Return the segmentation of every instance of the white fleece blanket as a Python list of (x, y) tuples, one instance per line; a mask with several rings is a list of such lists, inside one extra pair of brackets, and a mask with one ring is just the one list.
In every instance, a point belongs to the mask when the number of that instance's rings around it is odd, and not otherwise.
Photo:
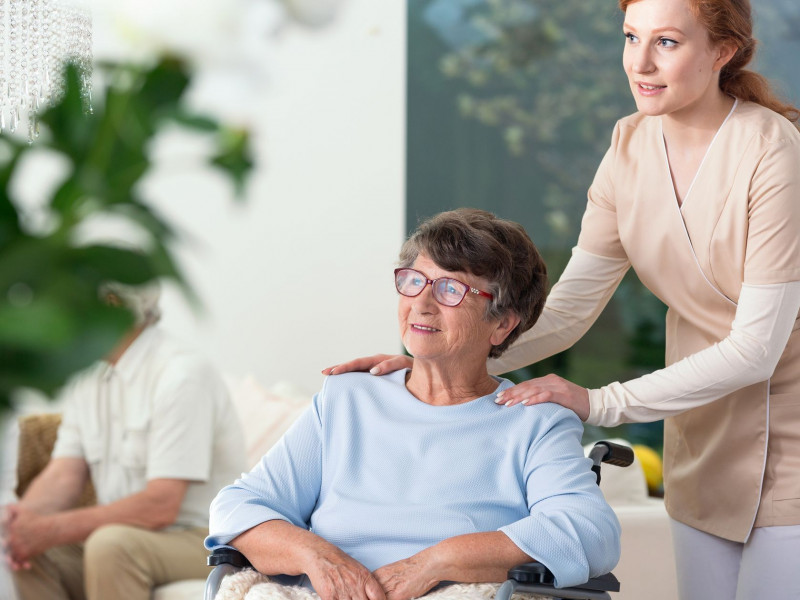
[[(227, 576), (223, 580), (215, 600), (319, 600), (319, 596), (307, 588), (299, 586), (287, 586), (270, 581), (269, 578), (251, 569), (246, 569)], [(500, 584), (483, 583), (485, 584), (455, 584), (433, 591), (425, 596), (426, 600), (493, 600)], [(546, 600), (545, 596), (538, 596), (514, 594), (511, 600)]]

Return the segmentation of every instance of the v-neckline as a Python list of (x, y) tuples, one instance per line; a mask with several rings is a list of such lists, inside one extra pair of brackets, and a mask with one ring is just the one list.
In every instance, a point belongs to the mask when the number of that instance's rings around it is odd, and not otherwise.
[(738, 104), (738, 98), (734, 98), (733, 105), (711, 140), (686, 192), (682, 201), (679, 200), (675, 182), (672, 176), (672, 170), (670, 164), (663, 131), (663, 122), (659, 118), (659, 129), (664, 160), (675, 206), (677, 206), (682, 217), (684, 208), (690, 197), (695, 184), (712, 149), (717, 138), (725, 125), (733, 114)]

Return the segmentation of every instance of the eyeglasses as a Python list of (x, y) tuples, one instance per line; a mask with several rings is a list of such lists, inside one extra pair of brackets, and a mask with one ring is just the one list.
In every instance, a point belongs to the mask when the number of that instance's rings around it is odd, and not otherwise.
[(432, 280), (419, 271), (408, 268), (399, 268), (394, 270), (396, 290), (402, 295), (409, 297), (417, 297), (429, 283), (432, 288), (432, 293), (435, 300), (444, 306), (453, 307), (457, 306), (461, 303), (468, 292), (493, 299), (493, 295), (472, 287), (467, 284), (453, 278), (443, 277)]

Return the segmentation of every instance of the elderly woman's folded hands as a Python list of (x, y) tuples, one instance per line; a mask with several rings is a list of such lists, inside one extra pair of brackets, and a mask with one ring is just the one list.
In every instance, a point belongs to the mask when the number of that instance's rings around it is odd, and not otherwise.
[(387, 600), (407, 600), (411, 598), (417, 598), (423, 595), (440, 582), (432, 574), (431, 563), (422, 558), (422, 552), (408, 558), (380, 567), (373, 574), (385, 592)]
[(327, 548), (323, 549), (317, 556), (310, 567), (306, 569), (306, 574), (314, 588), (322, 600), (386, 600), (387, 596), (381, 584), (369, 570), (360, 563), (333, 545), (327, 543)]
[(380, 583), (365, 566), (320, 536), (282, 520), (271, 520), (263, 523), (243, 533), (233, 540), (232, 544), (248, 556), (256, 570), (269, 575), (306, 575), (322, 600), (386, 600), (386, 595)]

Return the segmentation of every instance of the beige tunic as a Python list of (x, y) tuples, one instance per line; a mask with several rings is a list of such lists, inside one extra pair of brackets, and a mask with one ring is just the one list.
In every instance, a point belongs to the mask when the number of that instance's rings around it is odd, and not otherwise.
[[(787, 120), (756, 104), (740, 102), (713, 142), (682, 207), (678, 205), (670, 175), (659, 119), (637, 114), (620, 121), (614, 131), (612, 142), (592, 185), (578, 246), (600, 256), (628, 259), (643, 283), (668, 306), (666, 361), (668, 365), (724, 339), (729, 334), (742, 284), (770, 284), (800, 280), (800, 132)], [(754, 526), (800, 524), (800, 321), (796, 321), (788, 343), (772, 378), (665, 421), (664, 454), (666, 501), (670, 515), (683, 523), (728, 539), (744, 542)]]

